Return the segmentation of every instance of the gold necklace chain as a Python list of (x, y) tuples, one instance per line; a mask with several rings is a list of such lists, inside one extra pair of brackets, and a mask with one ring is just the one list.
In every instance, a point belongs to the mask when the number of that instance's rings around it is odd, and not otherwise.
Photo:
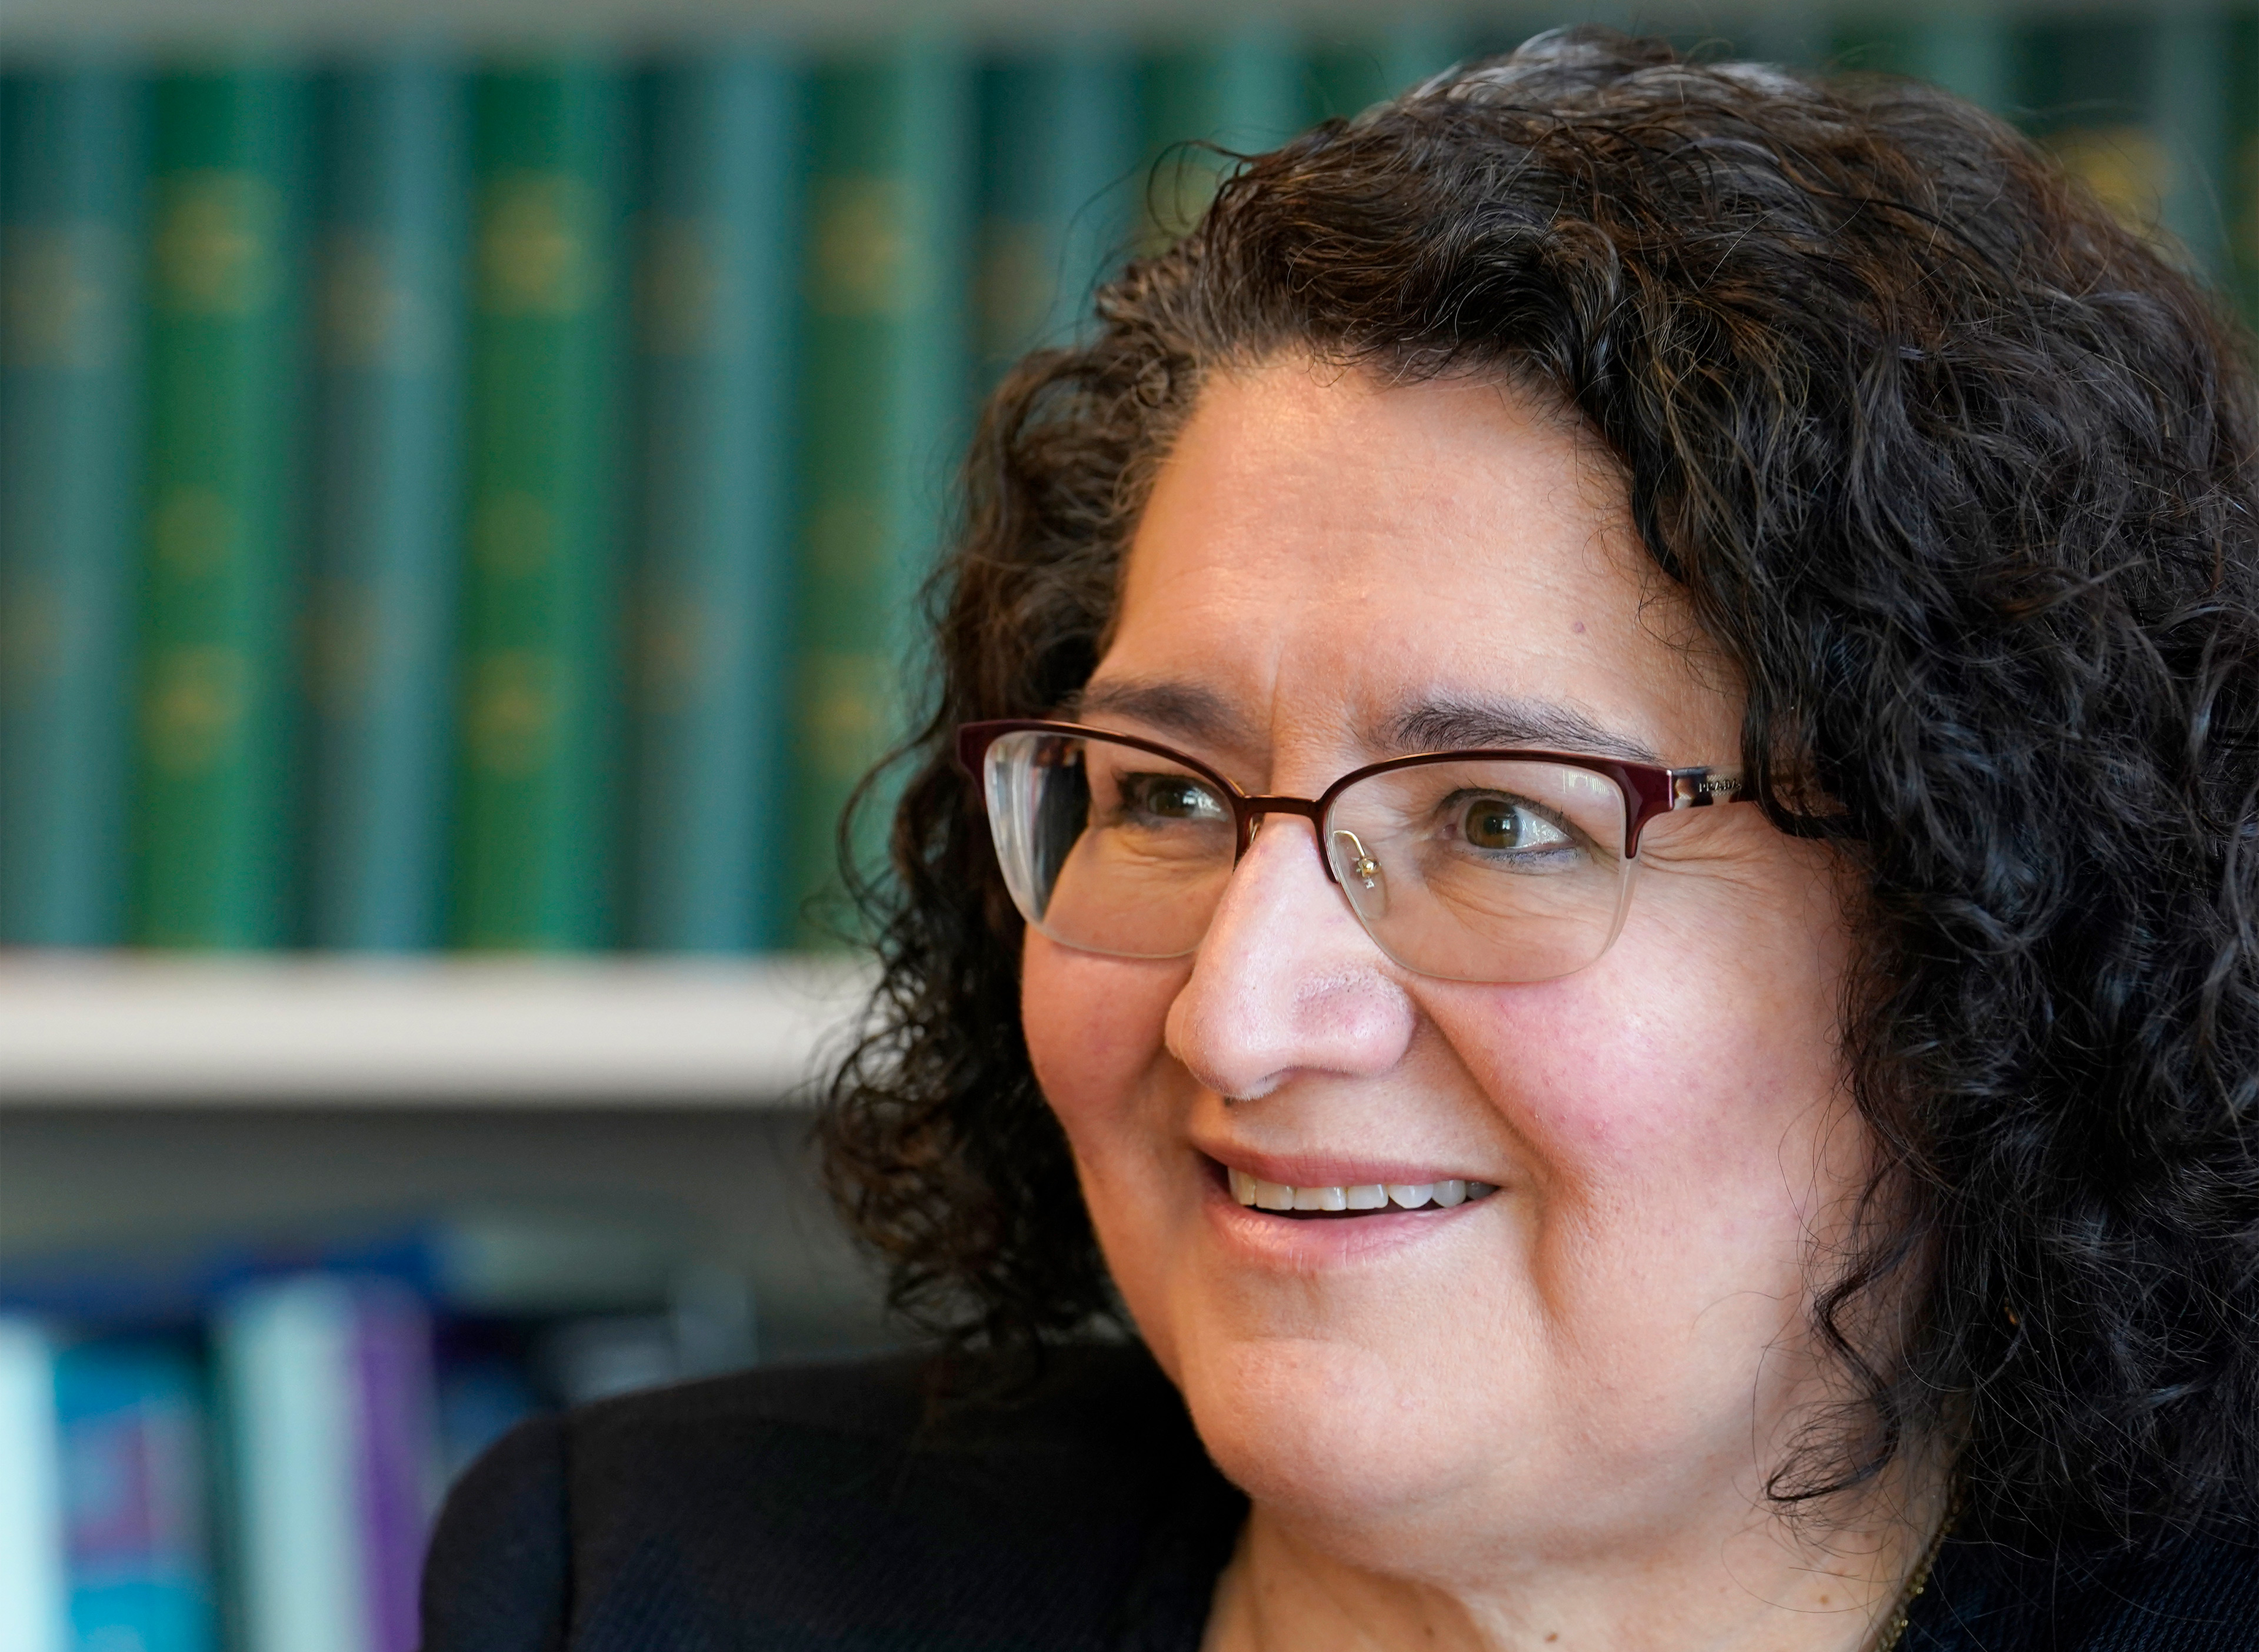
[(1894, 1606), (1892, 1617), (1872, 1652), (1895, 1652), (1908, 1627), (1913, 1606), (1927, 1586), (1935, 1564), (1960, 1512), (1961, 1496), (1956, 1486), (1938, 1527)]

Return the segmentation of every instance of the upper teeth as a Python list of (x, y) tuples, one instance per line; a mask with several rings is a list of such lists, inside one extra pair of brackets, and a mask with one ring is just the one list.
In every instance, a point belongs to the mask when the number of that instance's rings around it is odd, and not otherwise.
[(1429, 1183), (1308, 1186), (1299, 1186), (1263, 1180), (1239, 1170), (1228, 1168), (1229, 1185), (1235, 1198), (1244, 1206), (1272, 1210), (1339, 1211), (1382, 1209), (1392, 1204), (1408, 1209), (1433, 1204), (1448, 1208), (1495, 1192), (1495, 1184), (1452, 1178)]

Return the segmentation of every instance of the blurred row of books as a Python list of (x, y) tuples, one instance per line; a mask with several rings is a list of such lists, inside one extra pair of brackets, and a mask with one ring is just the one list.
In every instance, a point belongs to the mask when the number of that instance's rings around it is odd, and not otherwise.
[[(1437, 17), (1346, 39), (1309, 38), (1277, 20), (1166, 47), (1085, 39), (999, 54), (927, 34), (842, 59), (740, 45), (676, 56), (471, 61), (430, 49), (322, 61), (14, 61), (0, 81), (0, 244), (7, 318), (0, 381), (0, 943), (46, 946), (762, 950), (822, 940), (841, 805), (916, 696), (916, 589), (946, 520), (951, 468), (981, 388), (1017, 351), (1064, 332), (1105, 269), (1181, 230), (1205, 202), (1220, 161), (1187, 139), (1251, 151), (1526, 31)], [(2250, 146), (2259, 18), (2197, 10), (2156, 20), (1957, 18), (1918, 26), (1806, 18), (1713, 48), (1923, 74), (2029, 121), (2124, 212), (2227, 282), (2255, 265)]]
[(422, 1553), (443, 1490), (478, 1452), (518, 1421), (545, 1410), (751, 1363), (752, 1308), (741, 1281), (690, 1262), (663, 1231), (642, 1224), (488, 1211), (329, 1235), (13, 1264), (0, 1288), (0, 1646), (17, 1652), (413, 1652)]

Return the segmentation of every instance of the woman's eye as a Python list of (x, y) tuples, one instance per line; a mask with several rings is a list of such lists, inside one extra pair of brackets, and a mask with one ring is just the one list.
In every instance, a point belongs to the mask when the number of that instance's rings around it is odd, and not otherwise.
[(1134, 812), (1150, 818), (1173, 821), (1210, 821), (1222, 818), (1226, 813), (1210, 789), (1188, 777), (1148, 775), (1129, 777), (1122, 787), (1125, 803)]
[(1567, 832), (1527, 806), (1505, 798), (1479, 798), (1466, 806), (1460, 821), (1460, 831), (1465, 841), (1478, 849), (1503, 852), (1555, 847), (1571, 843)]

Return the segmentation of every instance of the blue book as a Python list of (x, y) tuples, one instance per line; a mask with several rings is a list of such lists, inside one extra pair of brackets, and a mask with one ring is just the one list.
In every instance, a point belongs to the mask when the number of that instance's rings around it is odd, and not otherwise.
[(46, 1329), (37, 1320), (0, 1314), (0, 1645), (15, 1652), (70, 1652), (53, 1346)]
[(1140, 139), (1136, 65), (1126, 53), (1101, 40), (1084, 39), (1044, 53), (992, 63), (983, 71), (980, 109), (981, 193), (976, 297), (981, 378), (992, 381), (1025, 351), (1070, 337), (1087, 314), (1093, 291), (1126, 250), (1136, 219)]
[(798, 259), (799, 80), (780, 57), (747, 49), (662, 68), (649, 81), (647, 165), (639, 245), (639, 387), (642, 468), (638, 550), (630, 934), (637, 946), (678, 951), (735, 951), (777, 947), (787, 936), (791, 893), (779, 875), (789, 728), (792, 569), (788, 460)]
[(118, 942), (125, 926), (134, 575), (139, 552), (139, 330), (143, 123), (142, 87), (118, 67), (89, 66), (10, 75), (0, 95), (0, 248), (8, 322), (0, 356), (0, 942), (45, 946), (96, 946)]
[(467, 105), (463, 79), (440, 57), (404, 56), (332, 75), (322, 89), (323, 209), (317, 231), (317, 429), (310, 680), (313, 782), (310, 801), (309, 938), (317, 946), (398, 951), (435, 946), (442, 936), (445, 791), (452, 756), (452, 622), (460, 510), (464, 302), (462, 268), (467, 211)]
[(65, 1349), (56, 1362), (55, 1385), (72, 1626), (80, 1648), (132, 1648), (137, 1652), (210, 1652), (217, 1644), (215, 1596), (207, 1532), (204, 1397), (200, 1367), (188, 1349), (163, 1342), (93, 1342)]

